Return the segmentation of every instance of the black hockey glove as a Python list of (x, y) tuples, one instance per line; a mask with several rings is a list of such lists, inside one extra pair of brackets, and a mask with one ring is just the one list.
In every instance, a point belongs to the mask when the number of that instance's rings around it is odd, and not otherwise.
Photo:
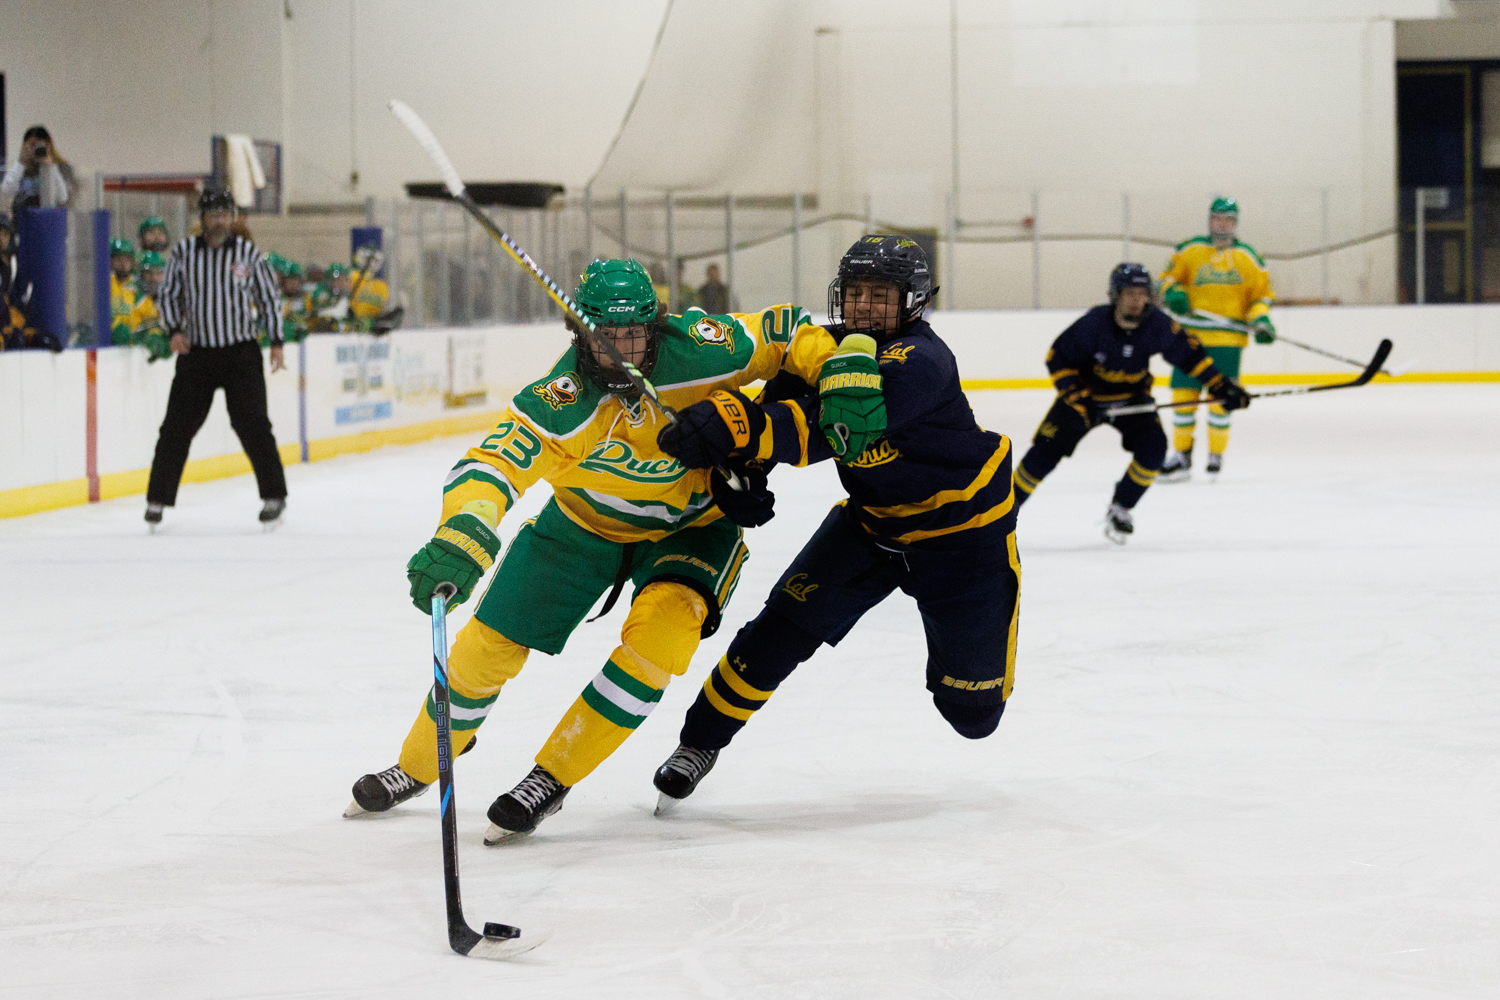
[(706, 399), (679, 411), (677, 422), (666, 427), (658, 434), (657, 444), (664, 452), (676, 458), (689, 468), (711, 468), (722, 465), (737, 451), (749, 449), (752, 454), (765, 426), (766, 418), (760, 407), (739, 392), (732, 390), (717, 390)]
[(1087, 428), (1092, 428), (1102, 422), (1104, 418), (1103, 411), (1086, 388), (1075, 388), (1062, 395), (1062, 401), (1076, 412), (1083, 420)]
[(757, 461), (752, 467), (737, 463), (733, 470), (739, 478), (742, 489), (737, 491), (729, 485), (722, 471), (716, 467), (711, 473), (710, 488), (715, 503), (729, 520), (742, 527), (749, 528), (758, 527), (768, 522), (774, 515), (774, 493), (768, 489), (768, 474)]
[(1238, 383), (1222, 374), (1218, 374), (1203, 384), (1205, 388), (1211, 396), (1215, 397), (1226, 411), (1248, 408), (1251, 402), (1251, 395)]

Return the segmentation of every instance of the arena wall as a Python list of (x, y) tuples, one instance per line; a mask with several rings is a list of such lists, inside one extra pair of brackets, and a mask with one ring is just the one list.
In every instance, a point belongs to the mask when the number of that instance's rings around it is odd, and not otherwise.
[[(398, 331), (384, 338), (353, 334), (321, 335), (287, 349), (288, 371), (267, 376), (270, 414), (285, 462), (312, 461), (440, 436), (473, 434), (491, 425), (512, 394), (549, 369), (568, 342), (560, 323)], [(0, 493), (0, 517), (8, 517), (143, 492), (174, 369), (170, 363), (148, 364), (143, 349), (105, 348), (95, 351), (0, 353)], [(1389, 365), (1402, 381), (1500, 381), (1500, 305), (1413, 307), (1287, 308), (1276, 316), (1282, 334), (1355, 358), (1368, 358), (1383, 336), (1396, 342)], [(1044, 354), (1054, 337), (1080, 314), (1076, 310), (937, 312), (932, 324), (955, 351), (966, 390), (1047, 388)], [(1353, 370), (1284, 344), (1247, 349), (1244, 378), (1252, 385), (1311, 383), (1350, 375)], [(220, 397), (192, 447), (186, 482), (249, 472)]]

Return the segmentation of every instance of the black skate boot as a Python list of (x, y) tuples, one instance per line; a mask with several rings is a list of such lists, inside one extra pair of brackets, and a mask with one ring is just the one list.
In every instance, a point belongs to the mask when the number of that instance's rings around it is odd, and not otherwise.
[(1164, 463), (1156, 480), (1159, 483), (1170, 483), (1185, 482), (1189, 480), (1191, 475), (1191, 452), (1174, 451), (1169, 455)]
[[(344, 818), (354, 818), (364, 814), (384, 812), (403, 802), (423, 794), (430, 786), (417, 781), (404, 771), (398, 763), (382, 772), (365, 775), (355, 783), (352, 790), (353, 800), (343, 813)], [(458, 756), (468, 753), (477, 743), (477, 735), (459, 752)]]
[(701, 750), (680, 744), (664, 764), (656, 771), (653, 782), (660, 794), (654, 815), (661, 816), (669, 812), (683, 799), (690, 795), (705, 775), (714, 767), (720, 750)]
[(145, 522), (148, 524), (150, 533), (154, 533), (162, 521), (163, 517), (164, 505), (159, 503), (148, 503), (144, 517)]
[(344, 818), (354, 818), (365, 814), (385, 812), (401, 803), (425, 793), (430, 786), (414, 779), (397, 764), (381, 772), (365, 775), (355, 783), (352, 790), (353, 800), (344, 813)]
[(522, 835), (532, 833), (543, 819), (559, 811), (570, 787), (562, 785), (552, 774), (538, 765), (512, 790), (498, 797), (486, 813), (491, 823), (484, 837), (485, 846), (493, 846)]
[(266, 499), (258, 516), (259, 520), (267, 531), (271, 530), (280, 523), (280, 518), (286, 506), (285, 498)]
[(1207, 459), (1205, 470), (1211, 482), (1216, 481), (1222, 467), (1222, 455), (1210, 453)]
[(1133, 516), (1130, 510), (1116, 503), (1112, 503), (1107, 512), (1105, 521), (1104, 534), (1111, 541), (1119, 545), (1124, 545), (1133, 531)]

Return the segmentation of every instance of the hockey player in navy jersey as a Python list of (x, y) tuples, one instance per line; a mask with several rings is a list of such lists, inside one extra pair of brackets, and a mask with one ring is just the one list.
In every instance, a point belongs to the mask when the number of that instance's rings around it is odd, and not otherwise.
[(1014, 474), (1016, 508), (1021, 506), (1062, 459), (1072, 454), (1080, 440), (1094, 427), (1109, 420), (1121, 434), (1123, 449), (1133, 453), (1133, 460), (1115, 488), (1106, 516), (1105, 535), (1122, 545), (1133, 531), (1133, 509), (1156, 478), (1166, 454), (1167, 440), (1159, 417), (1155, 412), (1109, 418), (1109, 407), (1151, 402), (1150, 356), (1158, 354), (1188, 376), (1199, 381), (1227, 411), (1248, 407), (1251, 399), (1242, 386), (1217, 370), (1201, 345), (1164, 312), (1154, 307), (1152, 277), (1143, 264), (1121, 263), (1109, 275), (1109, 304), (1092, 308), (1057, 337), (1045, 361), (1058, 394)]
[[(840, 348), (820, 373), (817, 390), (783, 371), (755, 402), (736, 392), (720, 392), (682, 412), (678, 423), (660, 434), (660, 447), (691, 467), (779, 462), (801, 465), (835, 456), (848, 499), (835, 505), (772, 590), (760, 615), (741, 629), (687, 713), (678, 748), (655, 774), (661, 812), (691, 793), (724, 748), (788, 675), (825, 643), (836, 645), (864, 615), (898, 588), (916, 600), (927, 636), (926, 685), (939, 711), (959, 735), (976, 740), (995, 731), (1013, 686), (1019, 583), (1008, 438), (979, 427), (963, 393), (954, 356), (922, 317), (936, 292), (925, 253), (910, 238), (865, 236), (845, 254), (829, 290), (830, 325), (820, 333)], [(866, 406), (851, 403), (849, 388), (867, 389)]]

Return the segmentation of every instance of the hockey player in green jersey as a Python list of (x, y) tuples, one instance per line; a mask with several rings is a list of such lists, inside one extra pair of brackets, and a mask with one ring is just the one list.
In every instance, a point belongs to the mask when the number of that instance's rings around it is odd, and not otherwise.
[[(444, 488), (443, 521), (435, 536), (407, 564), (413, 602), (425, 612), (438, 585), (452, 583), (460, 604), (499, 554), (498, 521), (526, 489), (545, 479), (554, 492), (541, 514), (521, 526), (468, 624), (458, 634), (450, 656), (452, 751), (465, 752), (506, 682), (518, 674), (533, 649), (556, 656), (602, 594), (608, 611), (627, 583), (636, 587), (619, 645), (565, 713), (524, 779), (490, 806), (487, 845), (525, 834), (561, 807), (565, 795), (616, 749), (650, 715), (672, 677), (684, 674), (701, 638), (714, 634), (748, 556), (741, 526), (725, 515), (743, 501), (707, 469), (688, 469), (656, 444), (663, 417), (582, 331), (575, 331), (574, 342), (548, 373), (519, 392), (495, 428), (450, 471)], [(664, 313), (645, 269), (633, 259), (591, 262), (574, 296), (580, 311), (655, 385), (664, 403), (679, 410), (712, 396), (789, 370), (815, 386), (837, 347), (828, 336), (798, 336), (799, 329), (822, 333), (790, 304), (748, 314)], [(384, 811), (426, 789), (438, 777), (435, 708), (429, 695), (401, 748), (398, 764), (356, 782), (347, 816)]]

